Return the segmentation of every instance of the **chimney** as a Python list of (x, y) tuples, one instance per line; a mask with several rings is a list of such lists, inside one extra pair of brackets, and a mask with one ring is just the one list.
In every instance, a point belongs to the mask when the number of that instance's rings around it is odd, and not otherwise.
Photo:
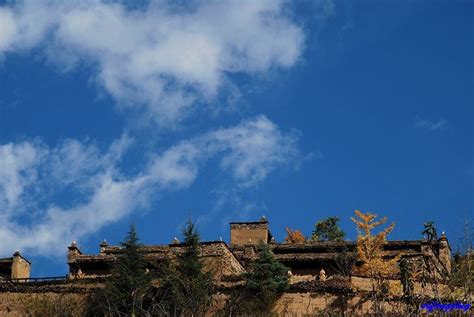
[(439, 258), (440, 262), (443, 264), (446, 269), (448, 274), (451, 274), (451, 249), (444, 231), (443, 231), (440, 238), (438, 239), (439, 245), (438, 243), (439, 250), (438, 248)]
[(80, 255), (82, 255), (82, 253), (78, 247), (76, 241), (72, 241), (71, 245), (68, 248), (68, 260), (71, 260)]
[(99, 255), (105, 255), (106, 248), (108, 247), (108, 244), (106, 240), (105, 239), (99, 244), (100, 250)]

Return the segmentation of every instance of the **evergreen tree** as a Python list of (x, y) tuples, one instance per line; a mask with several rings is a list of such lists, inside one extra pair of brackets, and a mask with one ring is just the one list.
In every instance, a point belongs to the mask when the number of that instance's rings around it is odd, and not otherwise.
[(184, 251), (177, 256), (177, 261), (175, 265), (171, 263), (164, 264), (165, 267), (163, 271), (168, 273), (162, 277), (157, 297), (161, 298), (161, 305), (168, 314), (174, 316), (201, 316), (210, 306), (214, 290), (215, 289), (211, 272), (207, 272), (203, 271), (203, 266), (199, 259), (200, 257), (200, 238), (194, 222), (188, 221), (183, 231), (183, 241)]
[(121, 244), (124, 252), (118, 256), (113, 268), (111, 276), (105, 284), (105, 287), (92, 296), (93, 307), (92, 311), (88, 314), (97, 315), (130, 316), (140, 315), (145, 309), (144, 304), (151, 288), (151, 283), (152, 277), (146, 271), (146, 263), (142, 253), (140, 251), (141, 245), (134, 225), (132, 224), (128, 233), (125, 239)]
[(316, 241), (342, 241), (347, 234), (339, 227), (338, 223), (340, 219), (337, 217), (329, 217), (319, 221), (315, 224), (313, 233), (312, 234), (311, 240)]
[(188, 220), (187, 223), (182, 232), (183, 238), (184, 239), (183, 244), (185, 248), (184, 252), (178, 256), (178, 270), (183, 276), (190, 277), (198, 277), (202, 275), (202, 264), (199, 260), (199, 256), (200, 252), (199, 247), (200, 237), (198, 233), (194, 222)]
[(260, 250), (258, 259), (252, 264), (250, 272), (245, 274), (246, 282), (244, 288), (247, 298), (246, 302), (247, 308), (253, 313), (265, 314), (271, 312), (272, 307), (276, 301), (289, 287), (288, 276), (288, 271), (289, 269), (275, 259), (274, 255), (266, 244), (260, 244), (259, 247)]

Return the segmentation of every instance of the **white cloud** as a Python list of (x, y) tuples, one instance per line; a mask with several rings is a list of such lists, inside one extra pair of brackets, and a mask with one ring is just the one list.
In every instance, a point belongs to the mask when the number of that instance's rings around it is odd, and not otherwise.
[[(285, 14), (285, 1), (196, 1), (186, 10), (172, 1), (151, 1), (148, 7), (132, 9), (123, 1), (103, 0), (23, 0), (0, 6), (0, 57), (35, 48), (42, 50), (47, 59), (66, 70), (84, 65), (93, 70), (93, 80), (116, 100), (121, 109), (146, 114), (146, 118), (164, 125), (172, 125), (184, 118), (198, 105), (213, 102), (223, 89), (233, 89), (232, 94), (238, 95), (230, 75), (235, 73), (260, 74), (276, 68), (289, 68), (297, 62), (302, 50), (304, 38), (303, 30)], [(260, 183), (275, 168), (298, 158), (297, 135), (282, 132), (274, 123), (262, 116), (229, 128), (221, 128), (181, 142), (160, 153), (149, 153), (149, 160), (133, 175), (122, 171), (121, 160), (134, 140), (125, 135), (105, 149), (88, 140), (66, 140), (52, 148), (35, 139), (0, 145), (0, 253), (7, 254), (16, 248), (39, 254), (55, 254), (63, 251), (69, 241), (83, 238), (106, 225), (148, 205), (152, 197), (165, 191), (188, 188), (199, 175), (200, 168), (212, 159), (218, 159), (219, 166), (240, 189)]]
[(301, 53), (304, 39), (303, 30), (286, 15), (284, 1), (195, 1), (187, 10), (177, 7), (173, 1), (151, 1), (148, 7), (132, 10), (120, 1), (85, 0), (81, 1), (23, 0), (14, 5), (0, 8), (0, 53), (27, 49), (36, 45), (43, 47), (50, 60), (68, 68), (85, 63), (94, 66), (96, 82), (108, 92), (123, 109), (145, 110), (149, 119), (165, 124), (172, 124), (184, 118), (192, 110), (196, 100), (211, 102), (229, 79), (229, 73), (246, 73), (253, 74), (265, 72), (273, 68), (287, 68), (295, 64)]
[(283, 134), (276, 125), (264, 116), (260, 116), (251, 120), (244, 121), (238, 125), (230, 128), (223, 128), (183, 142), (167, 151), (152, 162), (149, 168), (150, 174), (160, 181), (172, 182), (178, 185), (187, 185), (194, 180), (197, 174), (197, 164), (205, 161), (214, 156), (220, 156), (220, 167), (231, 172), (232, 177), (242, 186), (251, 186), (265, 179), (268, 173), (280, 164), (290, 161), (294, 161), (299, 155), (297, 147), (297, 136), (290, 133)]
[(447, 123), (447, 121), (443, 119), (440, 119), (436, 121), (426, 120), (419, 120), (415, 123), (416, 127), (425, 129), (426, 130), (431, 131), (435, 131), (440, 130), (446, 127)]
[(282, 134), (276, 125), (265, 117), (262, 116), (254, 120), (245, 121), (243, 124), (230, 129), (223, 129), (216, 131), (212, 134), (212, 138), (219, 142), (225, 148), (225, 153), (221, 163), (222, 168), (231, 170), (235, 178), (241, 180), (245, 180), (246, 184), (250, 185), (264, 179), (269, 172), (276, 166), (283, 162), (294, 159), (298, 154), (295, 145), (298, 136), (291, 134)]
[[(34, 140), (0, 145), (0, 234), (0, 255), (11, 253), (12, 249), (26, 250), (31, 254), (57, 255), (63, 253), (68, 242), (80, 239), (133, 212), (147, 207), (153, 197), (166, 191), (188, 188), (198, 176), (200, 168), (211, 159), (215, 158), (220, 161), (220, 166), (238, 186), (246, 187), (263, 181), (269, 173), (278, 166), (292, 162), (299, 157), (296, 136), (281, 132), (279, 127), (263, 116), (242, 122), (234, 127), (223, 128), (183, 141), (161, 153), (148, 153), (149, 161), (134, 175), (125, 176), (122, 170), (121, 161), (133, 140), (125, 135), (105, 149), (101, 149), (89, 141), (66, 140), (52, 149)], [(67, 204), (60, 203), (64, 191), (72, 195), (74, 199), (67, 199)]]
[(14, 17), (11, 11), (1, 8), (0, 9), (0, 53), (8, 49), (14, 40), (14, 36), (17, 34), (16, 23)]
[(14, 144), (10, 143), (0, 147), (0, 205), (1, 209), (9, 210), (16, 207), (17, 201), (22, 194), (25, 187), (32, 185), (36, 178), (36, 167), (41, 158), (43, 150), (41, 146), (35, 143), (21, 142), (22, 143)]
[(162, 186), (171, 185), (174, 187), (180, 188), (189, 186), (197, 176), (198, 164), (202, 157), (209, 153), (204, 153), (204, 149), (200, 149), (193, 141), (187, 141), (173, 147), (162, 154), (157, 156), (151, 161), (147, 170), (147, 173), (153, 181)]

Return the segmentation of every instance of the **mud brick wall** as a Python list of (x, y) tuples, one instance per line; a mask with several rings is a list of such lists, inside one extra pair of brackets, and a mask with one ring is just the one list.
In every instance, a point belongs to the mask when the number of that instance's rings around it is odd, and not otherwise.
[(260, 223), (231, 223), (231, 244), (237, 245), (254, 244), (259, 244), (260, 242), (267, 243), (269, 238), (268, 223), (264, 222)]

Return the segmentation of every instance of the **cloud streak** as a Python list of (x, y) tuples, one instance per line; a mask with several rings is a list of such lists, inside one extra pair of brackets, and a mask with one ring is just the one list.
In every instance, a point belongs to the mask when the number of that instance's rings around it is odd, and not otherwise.
[(443, 119), (441, 119), (436, 121), (424, 120), (418, 120), (415, 124), (416, 127), (424, 129), (428, 131), (437, 131), (443, 129), (447, 126), (447, 121)]
[(198, 104), (212, 102), (231, 80), (231, 74), (259, 74), (274, 69), (291, 67), (297, 62), (303, 48), (304, 35), (301, 27), (294, 23), (286, 13), (285, 1), (194, 1), (189, 9), (180, 8), (174, 1), (150, 1), (147, 6), (140, 8), (129, 8), (122, 1), (76, 0), (22, 0), (13, 5), (0, 7), (0, 56), (39, 47), (44, 51), (48, 59), (66, 69), (88, 65), (94, 72), (94, 81), (116, 100), (121, 109), (145, 114), (146, 119), (165, 125), (172, 125), (186, 118)]
[(283, 132), (272, 122), (262, 115), (232, 127), (217, 129), (190, 139), (184, 140), (164, 151), (147, 155), (148, 160), (135, 175), (125, 176), (122, 170), (121, 161), (133, 145), (133, 139), (125, 135), (103, 150), (90, 141), (66, 140), (52, 149), (37, 139), (0, 145), (0, 224), (0, 254), (8, 254), (12, 248), (26, 250), (31, 254), (53, 255), (63, 251), (68, 242), (80, 239), (138, 210), (146, 210), (154, 196), (171, 191), (185, 189), (193, 184), (203, 166), (217, 159), (219, 167), (237, 187), (246, 188), (260, 183), (277, 167), (294, 162), (300, 158), (297, 135)]

